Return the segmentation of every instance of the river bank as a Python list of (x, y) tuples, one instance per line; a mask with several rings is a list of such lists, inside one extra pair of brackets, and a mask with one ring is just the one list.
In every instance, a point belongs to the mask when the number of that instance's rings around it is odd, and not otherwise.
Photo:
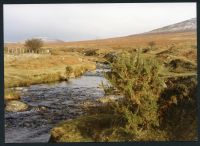
[[(46, 83), (56, 81), (61, 81), (66, 80), (69, 78), (71, 78), (79, 76), (85, 72), (90, 70), (94, 70), (96, 67), (96, 63), (89, 58), (77, 53), (68, 53), (68, 55), (51, 55), (29, 54), (25, 54), (16, 56), (12, 55), (5, 55), (4, 57), (5, 75), (5, 88), (16, 87), (33, 85), (34, 84)], [(66, 76), (65, 71), (66, 73), (66, 67), (71, 67), (72, 71), (70, 75)]]
[[(81, 75), (87, 71), (95, 70), (96, 68), (96, 62), (89, 58), (77, 53), (70, 53), (67, 55), (49, 55), (33, 54), (11, 55), (4, 55), (5, 77), (5, 88), (4, 92), (5, 94), (4, 99), (7, 100), (13, 100), (20, 99), (20, 96), (18, 92), (14, 92), (13, 89), (19, 89), (19, 87), (30, 86), (30, 85), (60, 81), (65, 81), (69, 79), (69, 78), (73, 78), (77, 77)], [(66, 70), (70, 68), (71, 69), (70, 73), (66, 74)]]

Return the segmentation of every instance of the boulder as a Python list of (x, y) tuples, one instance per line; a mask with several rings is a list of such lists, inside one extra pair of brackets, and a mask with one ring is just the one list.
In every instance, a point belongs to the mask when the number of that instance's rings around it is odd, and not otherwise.
[(21, 91), (22, 89), (23, 91), (23, 87), (16, 87), (15, 90)]
[(14, 100), (10, 101), (7, 101), (6, 105), (5, 110), (11, 112), (15, 112), (24, 111), (28, 109), (28, 105), (20, 101)]

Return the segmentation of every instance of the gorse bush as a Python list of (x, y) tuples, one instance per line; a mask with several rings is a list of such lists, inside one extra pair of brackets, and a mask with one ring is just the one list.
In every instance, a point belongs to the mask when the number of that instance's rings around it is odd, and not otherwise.
[(120, 92), (124, 95), (124, 101), (116, 103), (116, 112), (122, 115), (123, 119), (127, 121), (125, 128), (127, 130), (133, 134), (133, 137), (138, 137), (145, 133), (149, 130), (158, 126), (159, 125), (158, 114), (157, 112), (158, 108), (157, 102), (161, 92), (163, 89), (164, 81), (159, 78), (159, 74), (161, 67), (156, 60), (142, 56), (138, 51), (137, 55), (127, 53), (123, 53), (115, 59), (115, 60), (111, 65), (111, 72), (106, 74), (106, 78), (108, 79), (112, 86), (116, 88)]

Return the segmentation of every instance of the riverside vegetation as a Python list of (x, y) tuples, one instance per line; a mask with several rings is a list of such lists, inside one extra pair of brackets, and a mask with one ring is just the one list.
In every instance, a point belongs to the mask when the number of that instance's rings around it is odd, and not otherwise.
[(56, 142), (105, 141), (147, 141), (186, 140), (197, 140), (197, 100), (196, 96), (197, 85), (196, 76), (177, 76), (166, 77), (166, 73), (170, 74), (170, 68), (169, 64), (167, 66), (160, 63), (153, 57), (139, 53), (131, 53), (126, 52), (118, 54), (110, 63), (111, 71), (105, 74), (105, 76), (112, 86), (110, 87), (103, 86), (107, 94), (112, 93), (124, 95), (124, 97), (115, 101), (111, 100), (99, 106), (89, 108), (88, 115), (76, 119), (63, 122), (59, 124), (54, 128), (52, 129), (50, 142)]

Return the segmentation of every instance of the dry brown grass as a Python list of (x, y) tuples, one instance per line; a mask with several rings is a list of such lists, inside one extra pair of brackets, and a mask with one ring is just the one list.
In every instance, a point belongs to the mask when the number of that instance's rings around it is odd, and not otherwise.
[[(69, 47), (78, 48), (83, 47), (88, 48), (86, 47), (105, 48), (110, 48), (129, 47), (143, 47), (147, 46), (150, 41), (155, 41), (158, 46), (164, 46), (173, 44), (182, 44), (184, 41), (184, 44), (196, 44), (196, 38), (197, 40), (196, 32), (178, 32), (174, 33), (170, 33), (154, 34), (141, 34), (129, 36), (113, 38), (103, 39), (96, 40), (82, 41), (70, 42), (50, 43), (46, 43), (45, 42), (44, 47), (55, 48), (71, 48)], [(23, 45), (24, 44), (15, 43), (16, 44), (12, 43), (8, 44), (5, 44), (5, 46), (10, 47), (22, 47)]]
[[(53, 52), (55, 53), (54, 49), (58, 53), (60, 50), (60, 55), (67, 52), (71, 51), (80, 52), (84, 50), (91, 49), (98, 49), (106, 51), (122, 49), (127, 49), (142, 48), (149, 47), (148, 43), (152, 41), (156, 42), (155, 48), (158, 48), (153, 51), (158, 51), (167, 49), (172, 48), (176, 50), (178, 50), (179, 55), (188, 58), (196, 60), (197, 56), (196, 54), (197, 39), (196, 32), (175, 32), (177, 33), (173, 33), (151, 34), (141, 34), (129, 36), (113, 38), (96, 40), (83, 41), (71, 42), (47, 43), (44, 44), (44, 48), (53, 48)], [(10, 48), (23, 47), (23, 44), (5, 44), (6, 47)]]
[(148, 46), (148, 43), (152, 41), (156, 42), (156, 46), (161, 46), (161, 47), (173, 44), (173, 43), (177, 45), (181, 45), (182, 43), (187, 44), (196, 44), (196, 33), (194, 32), (184, 32), (182, 33), (174, 33), (156, 34), (145, 34), (135, 35), (131, 36), (114, 38), (98, 40), (85, 41), (73, 42), (66, 43), (65, 45), (69, 47), (88, 47), (107, 48), (123, 48), (128, 47), (126, 48), (133, 47), (131, 48), (143, 47)]
[(74, 72), (79, 72), (75, 74), (78, 75), (87, 70), (90, 70), (95, 69), (95, 63), (91, 61), (87, 61), (89, 60), (83, 56), (74, 53), (70, 53), (67, 55), (49, 55), (27, 54), (15, 56), (11, 55), (5, 55), (4, 57), (5, 63), (4, 61), (5, 75), (5, 87), (22, 86), (26, 86), (32, 84), (43, 83), (61, 80), (66, 79), (62, 77), (65, 73), (65, 70), (66, 66), (72, 66)]

